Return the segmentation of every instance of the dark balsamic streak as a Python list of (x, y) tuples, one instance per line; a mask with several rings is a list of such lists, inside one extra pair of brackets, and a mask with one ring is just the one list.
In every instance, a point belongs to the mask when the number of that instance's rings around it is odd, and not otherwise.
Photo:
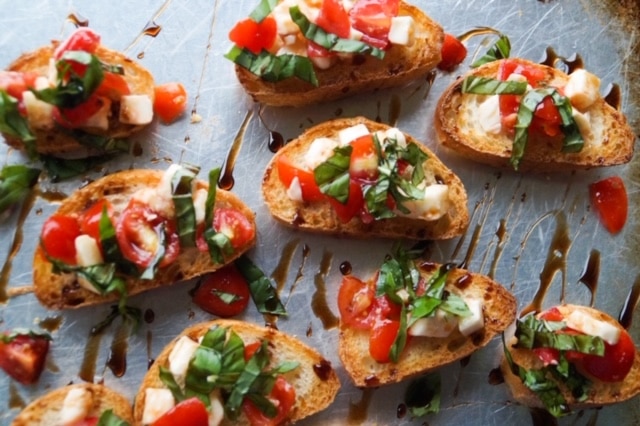
[(102, 332), (95, 334), (91, 333), (86, 343), (83, 358), (78, 376), (85, 382), (94, 383), (97, 359), (102, 337)]
[(73, 23), (77, 28), (82, 27), (88, 27), (89, 25), (89, 20), (78, 13), (76, 12), (72, 12), (74, 13), (70, 13), (67, 17), (67, 20)]
[(637, 306), (640, 299), (640, 274), (636, 279), (626, 299), (623, 307), (619, 315), (618, 320), (619, 322), (625, 329), (629, 329), (631, 327), (633, 320), (633, 315), (634, 311)]
[(368, 409), (375, 390), (374, 388), (366, 388), (362, 391), (362, 395), (361, 400), (355, 403), (351, 402), (349, 404), (349, 410), (347, 419), (347, 423), (351, 425), (356, 425), (363, 424), (367, 417)]
[[(134, 46), (145, 36), (150, 36), (154, 37), (157, 36), (161, 29), (160, 25), (155, 24), (156, 21), (168, 7), (172, 0), (166, 0), (154, 14), (147, 22), (145, 26), (138, 36), (122, 51), (126, 53)], [(144, 52), (141, 52), (142, 56), (144, 56)]]
[(339, 320), (329, 308), (326, 296), (326, 284), (325, 279), (329, 271), (331, 265), (332, 257), (331, 253), (325, 251), (323, 254), (319, 270), (314, 276), (314, 283), (316, 290), (312, 297), (311, 307), (315, 315), (322, 321), (323, 327), (326, 330), (334, 328), (338, 325)]
[(11, 380), (9, 383), (9, 394), (8, 409), (22, 409), (27, 405), (24, 399), (20, 395), (17, 390), (15, 383)]
[(298, 267), (297, 272), (290, 289), (289, 294), (286, 301), (284, 304), (285, 308), (288, 303), (291, 296), (297, 287), (298, 284), (304, 275), (304, 267), (308, 258), (310, 253), (310, 249), (308, 245), (304, 244), (302, 247), (302, 257), (300, 263)]
[(295, 239), (288, 242), (283, 249), (278, 263), (275, 268), (271, 274), (271, 278), (275, 281), (278, 294), (282, 291), (286, 282), (293, 257), (295, 251), (299, 244), (299, 240)]
[(244, 119), (230, 147), (223, 165), (222, 175), (219, 180), (218, 186), (222, 189), (227, 190), (231, 190), (233, 187), (235, 182), (233, 174), (237, 157), (244, 141), (244, 136), (247, 128), (253, 116), (254, 112), (253, 110), (248, 110)]
[(391, 97), (389, 108), (388, 124), (393, 127), (397, 126), (397, 124), (401, 111), (402, 104), (399, 96), (394, 94)]
[(587, 263), (585, 267), (584, 271), (579, 279), (579, 281), (587, 287), (590, 291), (591, 295), (590, 302), (590, 306), (593, 307), (595, 302), (595, 298), (597, 290), (600, 272), (600, 251), (593, 249), (590, 253)]
[(127, 322), (123, 321), (117, 329), (111, 345), (110, 352), (107, 361), (106, 366), (111, 370), (115, 377), (121, 377), (126, 373), (127, 363), (126, 355), (128, 348), (128, 338), (130, 334), (130, 326)]

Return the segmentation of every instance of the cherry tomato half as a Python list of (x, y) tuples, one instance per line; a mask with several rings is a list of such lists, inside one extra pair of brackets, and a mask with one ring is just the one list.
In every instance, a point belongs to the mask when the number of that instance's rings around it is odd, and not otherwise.
[(611, 345), (605, 342), (605, 351), (604, 356), (589, 355), (585, 355), (579, 363), (580, 367), (588, 373), (602, 381), (607, 382), (617, 382), (621, 381), (626, 377), (634, 363), (635, 355), (635, 346), (631, 338), (626, 330), (622, 330), (618, 341), (615, 345)]
[(359, 214), (363, 210), (364, 204), (364, 198), (361, 186), (359, 183), (352, 179), (350, 180), (348, 200), (344, 204), (332, 197), (327, 197), (341, 222), (346, 223)]
[(626, 222), (628, 211), (628, 201), (626, 189), (624, 183), (620, 177), (613, 176), (589, 185), (589, 191), (591, 202), (599, 217), (601, 222), (607, 231), (613, 234), (620, 232), (624, 226)]
[(375, 299), (375, 292), (374, 288), (357, 278), (349, 275), (343, 277), (341, 285), (338, 294), (338, 307), (340, 314), (341, 321), (347, 326), (357, 328), (367, 329), (371, 326), (370, 315), (369, 315)]
[(49, 348), (49, 340), (44, 337), (37, 337), (25, 334), (15, 336), (15, 338), (7, 343), (0, 341), (0, 367), (15, 380), (23, 384), (31, 384), (36, 382), (42, 373)]
[(80, 27), (75, 30), (68, 38), (57, 46), (54, 52), (54, 59), (59, 60), (66, 51), (83, 51), (94, 54), (100, 42), (100, 35), (88, 27)]
[(182, 401), (176, 405), (169, 411), (155, 421), (151, 426), (173, 426), (178, 425), (201, 426), (208, 426), (209, 422), (208, 413), (206, 407), (202, 401), (196, 397), (194, 397)]
[(108, 98), (115, 101), (119, 101), (122, 96), (129, 95), (131, 92), (128, 84), (125, 78), (121, 75), (108, 72), (103, 72), (103, 80), (94, 93), (95, 95)]
[(242, 405), (243, 412), (247, 417), (252, 426), (275, 426), (284, 422), (288, 417), (292, 407), (295, 403), (296, 397), (295, 388), (282, 376), (278, 376), (271, 392), (268, 397), (273, 402), (277, 409), (277, 413), (275, 417), (269, 418), (249, 400), (246, 397)]
[(388, 34), (390, 29), (392, 17), (397, 16), (399, 9), (399, 0), (358, 0), (349, 13), (354, 28), (364, 33), (362, 41), (373, 46), (384, 49), (388, 44)]
[(225, 318), (235, 316), (243, 312), (247, 307), (250, 297), (250, 293), (248, 284), (244, 276), (240, 273), (235, 265), (231, 264), (203, 277), (193, 294), (193, 302), (205, 311), (214, 315)]
[(372, 135), (370, 134), (361, 137), (351, 142), (352, 151), (350, 159), (349, 173), (352, 178), (367, 181), (375, 181), (379, 175), (378, 166), (378, 158)]
[(229, 35), (230, 40), (235, 43), (238, 47), (245, 48), (256, 54), (260, 53), (264, 49), (269, 49), (275, 42), (277, 34), (277, 24), (273, 17), (269, 16), (259, 23), (258, 23), (249, 18), (242, 21), (238, 22), (230, 32)]
[(53, 108), (53, 118), (55, 122), (63, 127), (71, 129), (81, 127), (87, 120), (98, 112), (103, 107), (105, 100), (94, 93), (83, 103), (71, 108)]
[(297, 177), (301, 188), (303, 200), (309, 202), (319, 201), (325, 198), (315, 181), (313, 172), (296, 167), (286, 155), (279, 155), (277, 161), (277, 168), (280, 181), (288, 188), (289, 188), (294, 178)]
[(232, 208), (221, 207), (214, 210), (213, 226), (215, 230), (224, 234), (229, 238), (234, 249), (238, 249), (254, 239), (255, 235), (255, 228), (247, 218), (239, 211)]
[(388, 319), (377, 319), (374, 323), (371, 329), (369, 340), (369, 352), (374, 360), (380, 363), (388, 363), (390, 360), (390, 351), (396, 338), (400, 327), (400, 321)]
[(446, 32), (441, 52), (442, 61), (438, 64), (438, 68), (445, 71), (451, 71), (457, 67), (466, 58), (467, 50), (463, 43), (458, 38)]
[(158, 115), (163, 122), (168, 124), (174, 121), (185, 112), (187, 105), (188, 97), (185, 87), (180, 83), (173, 82), (155, 86), (155, 98), (153, 106), (154, 113)]
[(23, 92), (29, 88), (34, 87), (36, 78), (38, 77), (37, 73), (30, 72), (0, 71), (0, 90), (4, 90), (9, 95), (21, 101)]
[(58, 214), (54, 214), (45, 221), (41, 235), (41, 243), (44, 250), (48, 256), (70, 265), (76, 265), (76, 257), (75, 240), (81, 233), (79, 225), (75, 217), (67, 216)]
[(78, 220), (80, 228), (82, 234), (86, 234), (88, 235), (98, 242), (100, 242), (100, 235), (99, 224), (104, 208), (107, 208), (107, 213), (110, 217), (113, 209), (110, 202), (106, 199), (100, 199), (84, 211)]

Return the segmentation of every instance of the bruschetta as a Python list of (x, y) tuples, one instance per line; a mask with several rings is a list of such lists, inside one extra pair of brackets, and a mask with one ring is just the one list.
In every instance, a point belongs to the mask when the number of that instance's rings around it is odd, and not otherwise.
[(293, 423), (324, 409), (332, 403), (340, 387), (338, 378), (330, 363), (317, 352), (295, 338), (275, 329), (235, 320), (216, 320), (189, 327), (162, 350), (145, 376), (135, 400), (134, 413), (136, 424), (179, 424), (171, 419), (184, 419), (187, 411), (200, 422), (192, 420), (189, 425), (269, 424), (273, 425)]
[(554, 415), (559, 417), (577, 409), (600, 406), (624, 401), (640, 394), (640, 356), (628, 332), (614, 319), (605, 313), (589, 307), (566, 304), (553, 307), (536, 315), (531, 314), (517, 321), (515, 336), (505, 347), (505, 356), (501, 365), (504, 378), (515, 400), (527, 406), (544, 408)]
[(63, 201), (57, 211), (45, 221), (34, 258), (34, 291), (41, 304), (52, 309), (73, 308), (117, 299), (214, 271), (237, 258), (255, 244), (256, 234), (254, 214), (236, 195), (223, 190), (217, 190), (217, 175), (213, 170), (209, 177), (209, 183), (196, 179), (197, 167), (172, 165), (165, 172), (156, 170), (131, 170), (114, 173), (93, 182), (77, 191)]
[(577, 69), (568, 75), (559, 69), (521, 59), (501, 59), (482, 65), (456, 80), (440, 97), (435, 114), (435, 125), (440, 142), (466, 158), (501, 168), (512, 168), (522, 171), (554, 172), (617, 165), (629, 162), (633, 154), (635, 137), (623, 114), (608, 104), (600, 93), (600, 79), (584, 69)]
[(428, 372), (468, 356), (486, 345), (498, 334), (502, 332), (515, 320), (517, 300), (504, 287), (487, 277), (458, 268), (451, 264), (440, 264), (419, 260), (403, 249), (397, 248), (393, 254), (388, 256), (377, 273), (365, 281), (351, 275), (344, 276), (338, 294), (338, 304), (340, 315), (339, 355), (347, 373), (357, 387), (373, 387), (398, 382), (412, 376)]
[(149, 71), (123, 54), (102, 45), (100, 35), (86, 27), (80, 27), (62, 42), (54, 41), (49, 45), (24, 54), (9, 65), (8, 70), (0, 73), (0, 94), (4, 102), (2, 134), (9, 145), (29, 152), (55, 155), (84, 148), (97, 151), (112, 149), (115, 140), (124, 138), (141, 129), (153, 120), (154, 78)]
[(32, 402), (19, 413), (12, 422), (10, 426), (47, 426), (51, 425), (68, 426), (101, 424), (108, 425), (133, 425), (132, 407), (129, 401), (121, 394), (103, 385), (88, 383), (82, 383), (63, 387), (50, 392)]
[(269, 163), (262, 184), (263, 197), (271, 214), (283, 223), (301, 230), (357, 237), (379, 237), (441, 240), (461, 235), (466, 229), (469, 220), (466, 191), (460, 179), (429, 150), (410, 136), (397, 129), (360, 117), (329, 121), (310, 128), (278, 152)]
[(440, 63), (444, 35), (442, 27), (417, 8), (401, 0), (323, 0), (280, 0), (260, 3), (248, 18), (236, 24), (228, 36), (234, 44), (226, 56), (235, 63), (238, 80), (245, 90), (255, 101), (272, 106), (299, 106), (334, 100), (366, 91), (404, 85), (425, 75)]

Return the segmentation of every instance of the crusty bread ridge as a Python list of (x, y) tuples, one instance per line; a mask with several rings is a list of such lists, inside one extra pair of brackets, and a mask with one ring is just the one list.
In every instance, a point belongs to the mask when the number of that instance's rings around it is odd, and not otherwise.
[[(564, 397), (571, 410), (599, 406), (621, 402), (640, 394), (640, 352), (636, 350), (634, 363), (628, 375), (622, 382), (614, 382), (608, 383), (592, 378), (592, 385), (588, 399), (580, 403), (564, 386), (560, 385)], [(504, 356), (500, 366), (506, 383), (514, 399), (524, 405), (531, 407), (545, 407), (534, 393), (524, 386), (519, 377), (512, 372), (506, 359)], [(537, 369), (542, 368), (542, 362), (529, 350), (510, 347), (516, 341), (515, 336), (507, 346), (515, 363), (527, 369)], [(568, 304), (557, 307), (564, 316), (575, 309), (588, 313), (598, 319), (621, 327), (617, 321), (605, 313), (589, 307)]]
[[(564, 171), (622, 164), (631, 160), (633, 154), (635, 137), (623, 114), (609, 105), (601, 96), (588, 110), (591, 126), (591, 134), (582, 136), (586, 139), (584, 147), (579, 153), (561, 153), (561, 140), (554, 140), (530, 137), (523, 157), (518, 169), (522, 171), (536, 171), (543, 172)], [(440, 142), (466, 158), (496, 167), (511, 168), (510, 161), (513, 142), (511, 137), (503, 133), (491, 134), (483, 131), (478, 122), (478, 105), (486, 96), (460, 93), (464, 78), (471, 75), (483, 77), (496, 78), (501, 61), (494, 61), (477, 68), (456, 80), (440, 97), (435, 114), (435, 126)], [(568, 75), (557, 69), (545, 66), (546, 75), (545, 82), (555, 86), (564, 86), (568, 80)], [(525, 60), (520, 60), (533, 66), (542, 66)]]
[(483, 300), (484, 328), (468, 337), (463, 336), (457, 328), (446, 338), (413, 337), (406, 346), (397, 363), (378, 363), (369, 354), (369, 330), (362, 330), (349, 327), (341, 322), (340, 326), (339, 355), (346, 370), (357, 387), (372, 387), (401, 381), (407, 378), (433, 370), (470, 355), (475, 351), (485, 346), (499, 333), (505, 330), (515, 319), (517, 305), (515, 297), (500, 284), (483, 275), (472, 273), (462, 269), (454, 269), (449, 274), (445, 288), (458, 294)]
[[(68, 215), (79, 214), (99, 199), (106, 198), (110, 201), (116, 211), (122, 210), (128, 203), (131, 195), (140, 188), (157, 186), (163, 175), (163, 171), (137, 169), (114, 173), (95, 181), (80, 189), (64, 200), (57, 211), (58, 214)], [(113, 294), (102, 296), (87, 290), (78, 284), (75, 274), (67, 273), (55, 274), (51, 271), (53, 266), (46, 258), (43, 250), (39, 245), (34, 255), (33, 274), (34, 292), (42, 305), (52, 309), (73, 308), (116, 300), (119, 295)], [(127, 279), (128, 294), (132, 295), (158, 287), (169, 285), (175, 282), (192, 278), (218, 269), (222, 266), (212, 263), (209, 253), (200, 252), (197, 248), (188, 248), (183, 250), (175, 262), (164, 268), (158, 270), (153, 280)], [(216, 193), (216, 207), (225, 206), (237, 209), (254, 224), (254, 213), (233, 193), (218, 189)], [(233, 261), (255, 244), (255, 238), (235, 250), (234, 254), (224, 260), (228, 263)], [(197, 188), (208, 188), (208, 184), (198, 179)]]
[[(95, 54), (102, 62), (112, 65), (121, 65), (124, 69), (124, 76), (132, 94), (147, 95), (153, 101), (155, 97), (154, 89), (155, 85), (153, 76), (146, 68), (117, 51), (99, 45)], [(37, 129), (31, 129), (36, 138), (36, 150), (43, 154), (61, 154), (66, 152), (78, 150), (85, 147), (76, 140), (72, 134), (58, 127), (48, 131)], [(9, 66), (8, 71), (27, 72), (35, 72), (40, 75), (48, 76), (49, 62), (58, 43), (54, 40), (51, 45), (42, 47), (34, 51), (23, 54)], [(141, 130), (144, 126), (121, 123), (118, 118), (118, 111), (113, 111), (109, 120), (109, 127), (107, 131), (96, 128), (82, 129), (91, 134), (116, 138), (123, 138)], [(7, 144), (18, 149), (24, 149), (24, 144), (20, 139), (4, 134)]]
[[(247, 343), (268, 339), (271, 356), (272, 366), (284, 361), (299, 361), (299, 367), (293, 371), (285, 374), (288, 382), (294, 386), (296, 393), (296, 400), (289, 421), (295, 422), (322, 410), (331, 404), (339, 390), (340, 383), (336, 373), (330, 366), (329, 362), (314, 349), (304, 344), (296, 338), (285, 333), (269, 327), (262, 327), (251, 323), (235, 320), (225, 320), (219, 319), (209, 322), (201, 323), (188, 328), (165, 347), (157, 357), (144, 378), (135, 400), (134, 415), (137, 424), (141, 424), (145, 401), (145, 389), (152, 388), (164, 387), (159, 378), (159, 372), (160, 366), (167, 366), (169, 354), (175, 344), (181, 336), (188, 336), (195, 340), (202, 336), (213, 326), (218, 326), (231, 329), (235, 332)], [(246, 416), (242, 415), (235, 423), (224, 419), (222, 425), (232, 424), (245, 425), (249, 424)], [(321, 369), (321, 374), (315, 371)]]
[(276, 165), (278, 156), (286, 154), (294, 163), (299, 163), (312, 142), (319, 137), (337, 138), (339, 130), (362, 123), (372, 132), (388, 129), (389, 126), (361, 117), (331, 120), (311, 128), (289, 143), (274, 156), (267, 167), (263, 180), (262, 187), (263, 196), (271, 214), (278, 220), (285, 224), (301, 230), (355, 237), (374, 237), (424, 239), (446, 239), (461, 235), (466, 229), (468, 222), (467, 194), (460, 179), (450, 170), (427, 148), (407, 134), (407, 142), (416, 144), (429, 156), (424, 164), (425, 174), (449, 186), (450, 190), (451, 208), (445, 216), (435, 221), (427, 221), (404, 217), (398, 217), (375, 221), (366, 225), (356, 217), (347, 223), (342, 223), (328, 202), (320, 202), (300, 204), (293, 201), (286, 194), (287, 188), (280, 182)]
[(292, 78), (273, 83), (264, 81), (246, 69), (236, 65), (236, 73), (239, 81), (249, 95), (257, 102), (272, 106), (301, 106), (334, 100), (362, 92), (404, 85), (419, 78), (435, 67), (441, 61), (441, 51), (444, 35), (442, 27), (417, 8), (401, 0), (398, 15), (413, 17), (415, 24), (414, 43), (409, 46), (394, 45), (386, 51), (385, 56), (382, 60), (366, 55), (359, 55), (351, 61), (342, 61), (325, 70), (315, 68), (319, 83), (317, 87), (296, 78)]
[(105, 410), (112, 409), (114, 414), (130, 424), (133, 424), (133, 416), (132, 407), (129, 401), (122, 395), (110, 389), (103, 385), (88, 383), (81, 383), (60, 388), (48, 393), (32, 402), (18, 414), (11, 424), (11, 426), (47, 426), (60, 424), (59, 416), (62, 408), (64, 399), (69, 391), (74, 388), (84, 388), (92, 394), (93, 398), (93, 404), (89, 412), (89, 416), (94, 417), (99, 417)]

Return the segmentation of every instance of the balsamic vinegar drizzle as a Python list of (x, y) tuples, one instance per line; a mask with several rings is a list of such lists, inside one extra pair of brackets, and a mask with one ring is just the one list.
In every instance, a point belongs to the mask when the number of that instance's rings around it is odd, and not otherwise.
[(111, 370), (115, 377), (121, 377), (125, 374), (127, 365), (126, 355), (128, 347), (128, 338), (130, 334), (131, 328), (128, 322), (122, 321), (115, 333), (111, 346), (109, 355), (107, 361), (106, 366)]
[(326, 330), (336, 327), (338, 325), (339, 319), (333, 314), (328, 305), (326, 297), (326, 285), (325, 280), (330, 268), (332, 260), (332, 254), (325, 251), (323, 254), (319, 270), (314, 276), (314, 283), (316, 290), (313, 295), (312, 298), (311, 306), (314, 313), (323, 323), (323, 328)]
[(94, 383), (97, 359), (102, 337), (102, 331), (97, 333), (90, 333), (89, 337), (86, 343), (83, 358), (78, 376), (85, 382)]
[(288, 274), (295, 251), (299, 244), (299, 239), (295, 239), (288, 242), (283, 249), (278, 263), (271, 275), (271, 277), (275, 282), (278, 295), (283, 289), (287, 280)]
[(63, 318), (60, 314), (55, 316), (47, 317), (45, 319), (38, 321), (38, 325), (42, 328), (50, 333), (57, 331), (60, 327), (63, 321)]
[(584, 69), (584, 64), (582, 58), (579, 54), (574, 54), (568, 58), (558, 55), (552, 47), (547, 47), (545, 52), (545, 56), (540, 63), (544, 65), (558, 69), (568, 74), (569, 74), (578, 69)]
[(388, 124), (392, 127), (396, 127), (400, 114), (402, 105), (400, 97), (396, 94), (392, 94), (389, 106), (388, 120)]
[(24, 399), (19, 394), (15, 384), (12, 380), (9, 383), (9, 394), (8, 409), (22, 409), (27, 405)]
[(226, 190), (230, 190), (233, 188), (235, 181), (233, 175), (233, 173), (238, 154), (244, 141), (244, 136), (247, 128), (253, 116), (254, 112), (253, 109), (247, 112), (243, 121), (230, 147), (224, 162), (222, 174), (218, 183), (219, 188)]
[(74, 13), (70, 13), (67, 17), (67, 20), (71, 22), (77, 27), (88, 27), (89, 25), (89, 20), (78, 13), (76, 12), (72, 12)]
[(590, 302), (590, 306), (594, 307), (595, 302), (595, 298), (597, 290), (600, 271), (600, 251), (593, 249), (591, 251), (584, 271), (579, 279), (579, 282), (585, 285), (590, 291), (591, 295)]
[(618, 320), (621, 325), (626, 329), (630, 328), (632, 324), (634, 311), (637, 306), (640, 299), (640, 276), (637, 276), (633, 285), (626, 299), (623, 307), (619, 315)]
[(347, 422), (350, 425), (358, 425), (363, 423), (367, 418), (367, 414), (375, 389), (376, 388), (365, 388), (362, 392), (362, 397), (357, 403), (349, 402), (349, 409), (348, 413)]
[[(166, 0), (155, 13), (147, 23), (139, 35), (125, 48), (123, 52), (126, 53), (135, 45), (145, 36), (155, 37), (159, 34), (161, 30), (161, 25), (156, 24), (156, 20), (161, 16), (171, 2), (173, 0)], [(139, 58), (144, 56), (144, 52), (138, 54)]]

